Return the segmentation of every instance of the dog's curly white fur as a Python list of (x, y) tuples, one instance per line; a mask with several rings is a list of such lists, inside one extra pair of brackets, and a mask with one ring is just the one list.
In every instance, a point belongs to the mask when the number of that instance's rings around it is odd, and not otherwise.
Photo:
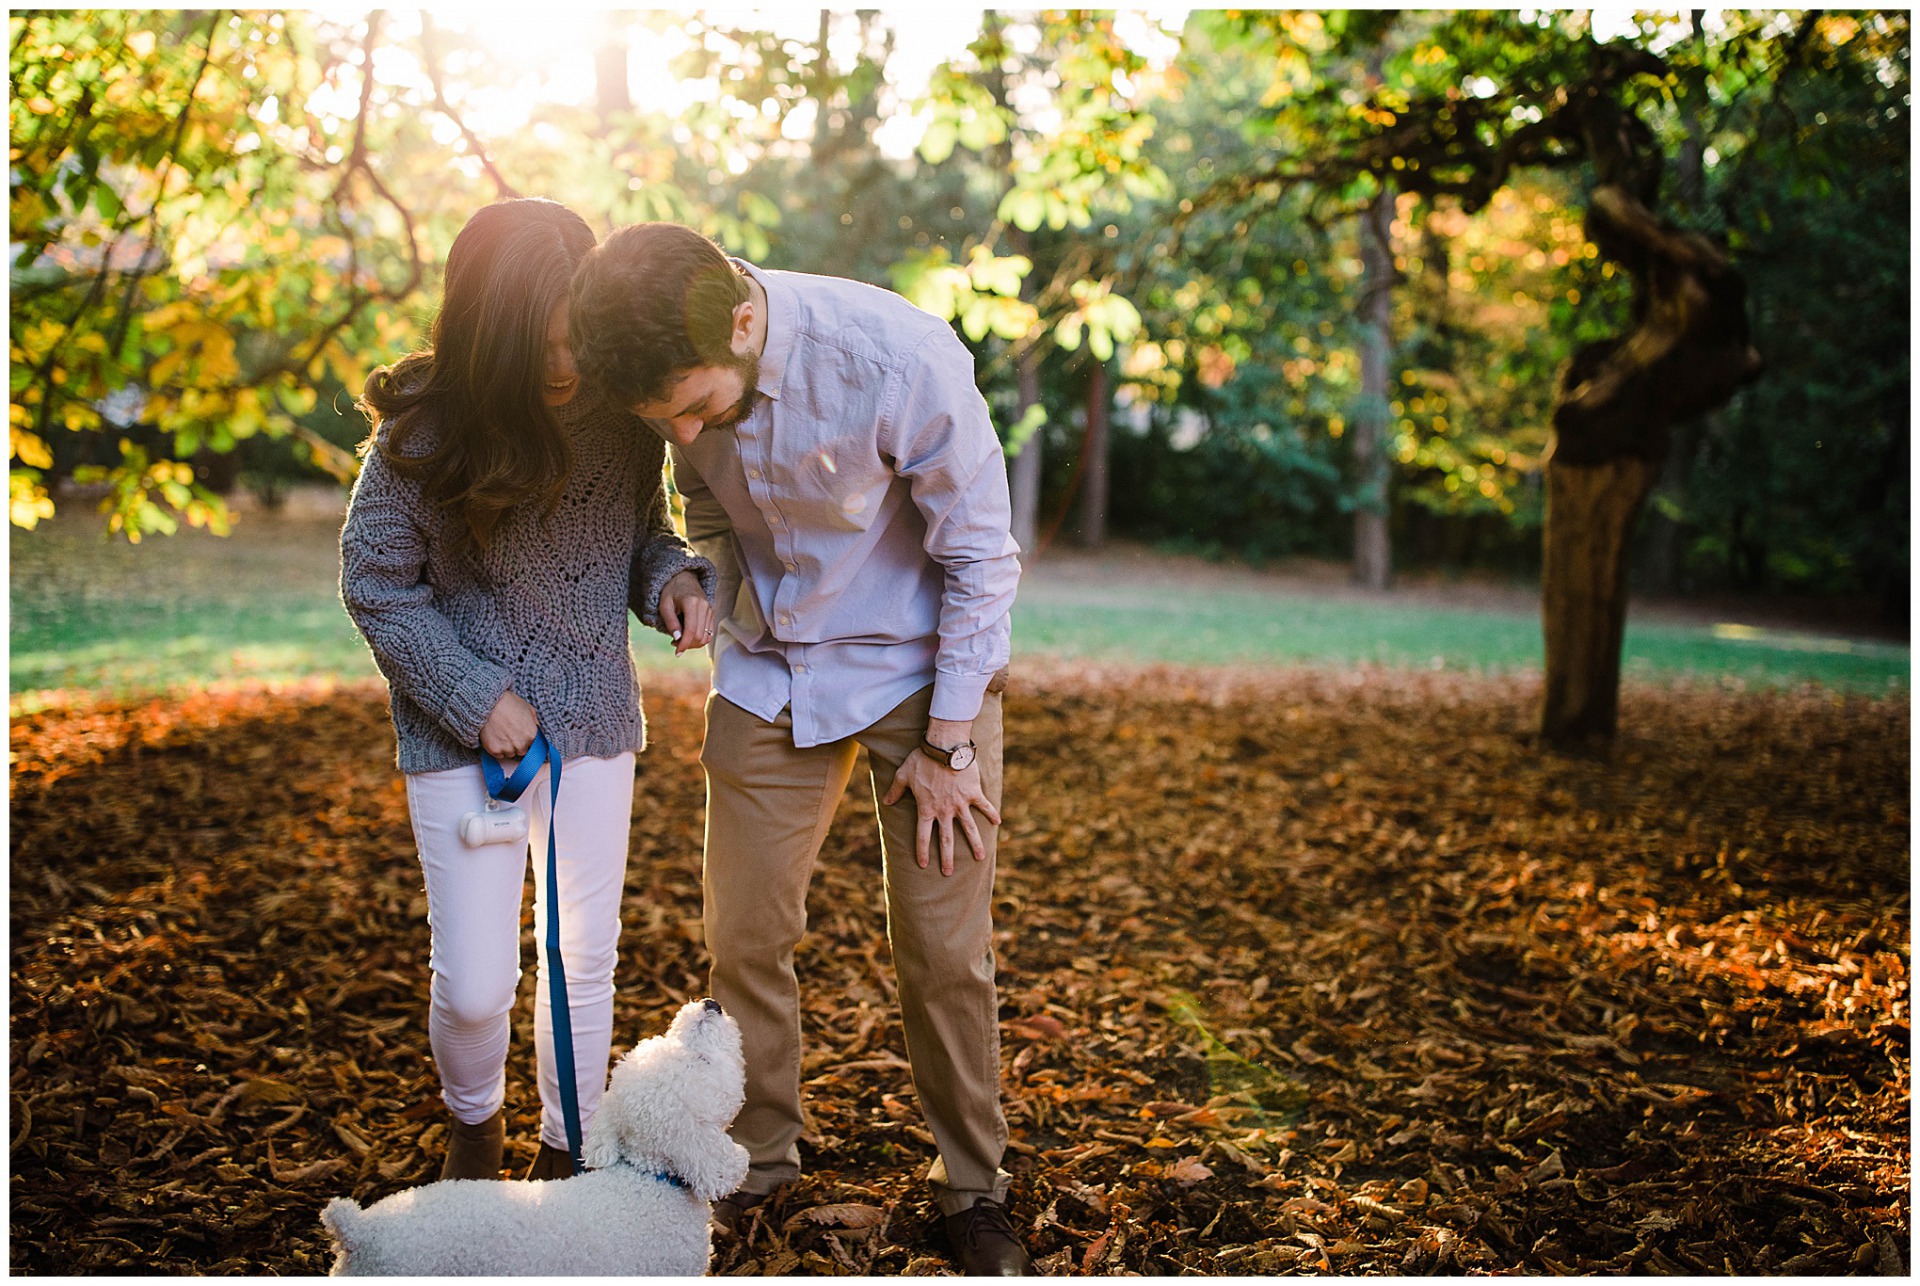
[(584, 1172), (568, 1179), (542, 1182), (446, 1180), (392, 1195), (364, 1209), (346, 1197), (333, 1199), (320, 1214), (337, 1247), (334, 1275), (703, 1275), (710, 1253), (710, 1202), (735, 1191), (748, 1169), (748, 1154), (724, 1132), (743, 1102), (743, 1063), (739, 1027), (711, 1000), (685, 1004), (664, 1035), (641, 1042), (614, 1067), (606, 1095), (583, 1140)]

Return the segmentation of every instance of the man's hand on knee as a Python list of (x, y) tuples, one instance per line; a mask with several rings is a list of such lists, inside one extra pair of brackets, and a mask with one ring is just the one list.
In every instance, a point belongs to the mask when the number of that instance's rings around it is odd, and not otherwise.
[(890, 807), (911, 790), (916, 806), (916, 861), (921, 868), (927, 868), (937, 841), (942, 876), (953, 874), (957, 826), (971, 846), (975, 860), (985, 860), (988, 852), (971, 811), (976, 809), (996, 827), (1001, 821), (999, 811), (984, 794), (977, 761), (957, 770), (936, 762), (917, 748), (904, 760), (882, 802)]

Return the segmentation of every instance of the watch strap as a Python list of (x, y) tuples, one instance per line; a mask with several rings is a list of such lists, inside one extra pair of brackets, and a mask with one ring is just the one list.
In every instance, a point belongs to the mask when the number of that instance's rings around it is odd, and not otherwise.
[(949, 768), (953, 768), (953, 758), (961, 749), (978, 749), (971, 739), (950, 748), (942, 748), (923, 737), (921, 745), (924, 752), (929, 756)]

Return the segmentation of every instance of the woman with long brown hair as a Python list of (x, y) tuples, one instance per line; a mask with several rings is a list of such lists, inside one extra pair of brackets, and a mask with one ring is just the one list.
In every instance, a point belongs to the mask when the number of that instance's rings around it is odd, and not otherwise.
[[(360, 402), (373, 424), (341, 536), (342, 598), (389, 684), (400, 767), (426, 886), (432, 943), (429, 1038), (452, 1122), (442, 1178), (497, 1178), (503, 1160), (505, 1059), (520, 964), (520, 907), (529, 853), (553, 850), (558, 889), (550, 888), (546, 861), (534, 861), (536, 924), (547, 925), (549, 899), (557, 899), (566, 996), (561, 1032), (570, 1028), (578, 1127), (584, 1128), (604, 1090), (611, 1039), (612, 987), (637, 752), (644, 747), (644, 723), (627, 638), (627, 607), (675, 639), (677, 652), (705, 645), (711, 635), (712, 568), (673, 531), (662, 484), (663, 441), (633, 416), (582, 391), (567, 343), (567, 282), (595, 239), (582, 219), (554, 201), (522, 198), (485, 207), (467, 222), (448, 253), (442, 306), (431, 328), (432, 347), (372, 373)], [(562, 1177), (572, 1170), (544, 935), (539, 933), (536, 1046), (542, 1107), (541, 1144), (530, 1178)], [(549, 759), (520, 797), (525, 816), (491, 814), (481, 751), (503, 762), (539, 749), (542, 736)]]

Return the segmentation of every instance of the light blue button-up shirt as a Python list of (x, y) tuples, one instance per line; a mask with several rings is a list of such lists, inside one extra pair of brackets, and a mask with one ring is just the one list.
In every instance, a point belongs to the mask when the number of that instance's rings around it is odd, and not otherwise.
[(757, 387), (763, 398), (733, 430), (703, 430), (689, 447), (672, 447), (675, 482), (685, 497), (689, 538), (719, 569), (713, 683), (719, 695), (767, 721), (790, 704), (795, 746), (826, 744), (865, 729), (921, 688), (933, 685), (931, 717), (964, 721), (976, 717), (990, 678), (1010, 660), (1010, 612), (1020, 575), (1003, 454), (975, 380), (971, 355), (946, 322), (877, 287), (842, 279), (742, 266), (767, 293), (766, 335)]

